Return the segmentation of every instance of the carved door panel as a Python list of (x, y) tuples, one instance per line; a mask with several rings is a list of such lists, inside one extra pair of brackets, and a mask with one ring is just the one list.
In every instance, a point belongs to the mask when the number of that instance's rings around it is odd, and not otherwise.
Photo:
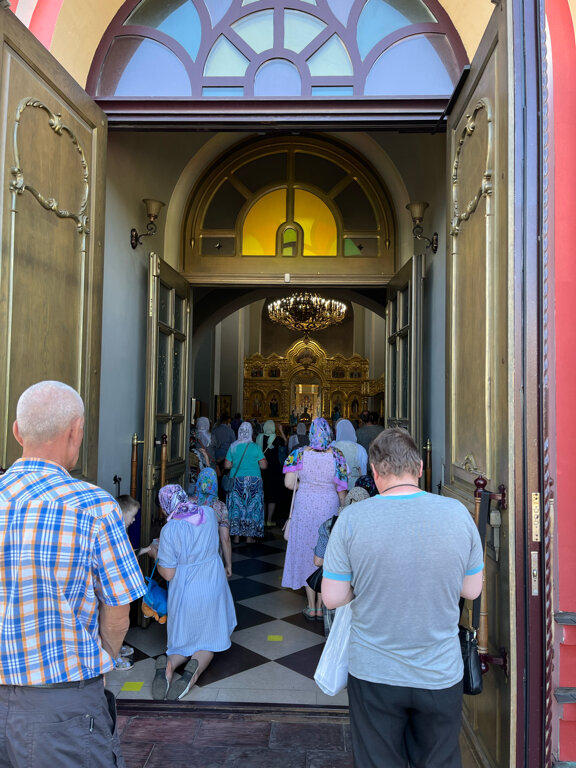
[(0, 270), (0, 463), (6, 467), (20, 455), (20, 449), (11, 433), (17, 399), (24, 388), (42, 379), (60, 379), (78, 390), (86, 403), (85, 437), (77, 471), (83, 478), (95, 480), (97, 471), (98, 423), (101, 332), (105, 162), (107, 122), (104, 114), (46, 50), (7, 9), (0, 9), (1, 76), (3, 85), (0, 97), (2, 205), (0, 211), (2, 242)]
[[(143, 455), (143, 490), (142, 540), (148, 542), (151, 522), (156, 513), (156, 495), (162, 483), (180, 483), (186, 490), (188, 483), (189, 424), (188, 390), (190, 305), (190, 284), (154, 253), (150, 253), (146, 387), (146, 406)], [(165, 466), (162, 470), (162, 442), (164, 442)]]
[[(447, 146), (449, 188), (448, 203), (447, 305), (448, 309), (447, 352), (446, 463), (443, 492), (460, 499), (473, 511), (474, 480), (481, 474), (487, 480), (487, 489), (495, 493), (500, 485), (512, 486), (512, 463), (510, 457), (509, 371), (513, 370), (513, 349), (509, 342), (509, 314), (513, 298), (508, 291), (510, 242), (506, 218), (509, 201), (513, 199), (508, 170), (508, 133), (506, 15), (505, 6), (497, 5), (464, 87), (451, 112), (448, 125)], [(511, 678), (495, 665), (485, 674), (483, 695), (465, 698), (465, 732), (475, 751), (483, 755), (487, 765), (509, 766), (514, 749), (515, 675), (512, 658)], [(515, 608), (510, 580), (514, 569), (514, 543), (508, 523), (514, 513), (511, 507), (499, 519), (494, 515), (487, 531), (486, 584), (488, 623), (488, 653), (498, 656), (502, 647), (510, 651), (514, 644)]]
[(422, 445), (422, 420), (421, 416), (422, 338), (421, 330), (422, 314), (422, 254), (416, 254), (405, 264), (390, 282), (387, 291), (388, 298), (386, 319), (387, 337), (386, 426), (401, 426), (411, 433), (418, 445)]

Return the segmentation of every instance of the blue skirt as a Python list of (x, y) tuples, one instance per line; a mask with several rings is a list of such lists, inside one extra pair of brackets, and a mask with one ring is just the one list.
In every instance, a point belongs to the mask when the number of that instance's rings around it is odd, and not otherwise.
[(230, 536), (244, 536), (256, 538), (262, 538), (264, 534), (264, 509), (263, 486), (261, 477), (246, 476), (244, 477), (234, 478), (234, 488), (227, 496), (227, 506), (230, 525)]

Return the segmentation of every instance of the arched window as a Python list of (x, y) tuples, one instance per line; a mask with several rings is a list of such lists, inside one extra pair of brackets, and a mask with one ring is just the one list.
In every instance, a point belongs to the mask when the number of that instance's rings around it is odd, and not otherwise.
[(88, 79), (88, 91), (97, 98), (145, 98), (234, 99), (349, 98), (402, 96), (415, 98), (450, 97), (466, 59), (462, 43), (438, 0), (263, 0), (135, 0), (130, 11), (126, 3), (110, 25), (97, 52)]
[(386, 192), (375, 175), (342, 145), (314, 138), (293, 137), (256, 140), (243, 145), (212, 167), (210, 173), (192, 193), (185, 228), (182, 270), (191, 280), (244, 274), (249, 278), (253, 270), (265, 274), (267, 279), (288, 274), (317, 275), (321, 259), (324, 273), (327, 259), (333, 259), (334, 274), (373, 273), (381, 278), (394, 272), (395, 250), (394, 219)]

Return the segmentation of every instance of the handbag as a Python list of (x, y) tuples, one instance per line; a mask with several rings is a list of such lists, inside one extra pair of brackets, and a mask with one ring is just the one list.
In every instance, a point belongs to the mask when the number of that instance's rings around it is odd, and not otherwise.
[(247, 449), (250, 443), (247, 443), (242, 455), (239, 463), (234, 473), (235, 474), (226, 474), (222, 476), (221, 481), (222, 488), (226, 493), (230, 493), (234, 487), (234, 480), (236, 475), (239, 470), (241, 464)]
[(157, 561), (155, 561), (153, 570), (149, 577), (145, 579), (148, 585), (147, 590), (142, 599), (142, 613), (149, 618), (155, 618), (161, 624), (166, 623), (167, 611), (167, 589), (161, 586), (152, 578), (156, 567)]
[(282, 529), (283, 533), (283, 537), (287, 542), (289, 538), (290, 526), (290, 521), (291, 521), (294, 502), (296, 491), (298, 485), (298, 481), (297, 479), (294, 487), (292, 495), (290, 508), (289, 512), (289, 516), (284, 525)]
[(347, 683), (350, 631), (352, 614), (351, 603), (347, 603), (343, 606), (336, 608), (335, 617), (314, 675), (314, 680), (323, 692), (331, 697), (343, 690)]
[(321, 592), (323, 573), (323, 566), (319, 566), (314, 572), (307, 577), (306, 581), (308, 585), (313, 591), (317, 592)]
[[(459, 639), (464, 667), (463, 682), (463, 692), (468, 695), (479, 695), (483, 689), (482, 668), (478, 651), (477, 630), (479, 626), (481, 599), (481, 594), (473, 602), (472, 618), (471, 620), (472, 628), (459, 626)], [(483, 549), (484, 550), (485, 535), (490, 501), (490, 493), (484, 490), (482, 493), (479, 512), (478, 527)]]

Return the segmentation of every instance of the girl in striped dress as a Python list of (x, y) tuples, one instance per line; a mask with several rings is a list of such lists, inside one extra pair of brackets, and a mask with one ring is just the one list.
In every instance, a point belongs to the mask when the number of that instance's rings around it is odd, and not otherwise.
[[(177, 700), (185, 696), (211, 661), (215, 652), (223, 651), (231, 647), (230, 637), (236, 625), (236, 617), (225, 568), (219, 553), (219, 537), (217, 517), (212, 507), (195, 505), (179, 485), (168, 485), (159, 490), (160, 507), (169, 518), (161, 533), (158, 551), (158, 572), (169, 582), (167, 631), (168, 639), (167, 654), (156, 659), (156, 671), (152, 686), (153, 699)], [(185, 664), (181, 676), (175, 675), (175, 670)]]

